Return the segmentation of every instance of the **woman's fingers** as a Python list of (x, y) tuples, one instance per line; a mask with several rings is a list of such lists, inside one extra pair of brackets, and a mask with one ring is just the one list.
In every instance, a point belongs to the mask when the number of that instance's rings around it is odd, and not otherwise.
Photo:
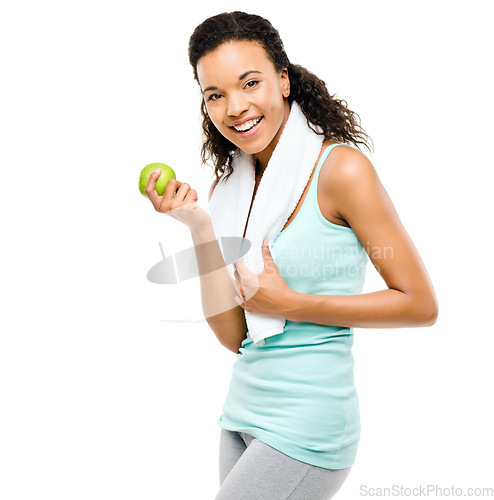
[(235, 278), (234, 282), (234, 286), (236, 285), (239, 294), (242, 299), (244, 299), (245, 295), (243, 288), (241, 286), (241, 278), (235, 266), (234, 274), (234, 278)]
[(159, 196), (155, 188), (156, 182), (161, 172), (159, 170), (158, 172), (154, 171), (150, 175), (144, 191), (157, 211), (159, 207), (161, 200), (161, 196)]
[(172, 217), (188, 226), (193, 231), (207, 227), (211, 222), (211, 218), (209, 214), (197, 204), (198, 198), (196, 190), (190, 188), (189, 184), (180, 182), (175, 179), (169, 179), (166, 185), (162, 197), (157, 193), (155, 187), (159, 172), (153, 172), (150, 177), (146, 186), (145, 191), (153, 205), (156, 211)]
[(244, 301), (244, 295), (240, 288), (240, 286), (236, 280), (233, 282), (234, 287), (239, 299), (240, 299), (243, 304)]
[(191, 188), (186, 182), (180, 186), (171, 204), (171, 210), (178, 208), (184, 208), (189, 205), (197, 201), (197, 192)]
[(179, 181), (175, 179), (169, 179), (169, 180), (165, 188), (163, 195), (163, 203), (170, 204), (174, 197), (177, 190), (181, 187), (182, 183)]
[(168, 211), (169, 207), (173, 200), (177, 190), (181, 187), (182, 183), (175, 179), (169, 179), (165, 188), (163, 195), (160, 200), (161, 206), (161, 211)]
[[(166, 193), (166, 188), (161, 205), (163, 211), (173, 210), (182, 207), (184, 204), (184, 200), (186, 196), (190, 189), (190, 186), (186, 183), (180, 183), (179, 181), (175, 181), (170, 188), (170, 192)], [(166, 187), (168, 188), (168, 184)]]
[(184, 199), (184, 202), (188, 203), (197, 202), (198, 200), (198, 198), (196, 190), (192, 189), (190, 189)]

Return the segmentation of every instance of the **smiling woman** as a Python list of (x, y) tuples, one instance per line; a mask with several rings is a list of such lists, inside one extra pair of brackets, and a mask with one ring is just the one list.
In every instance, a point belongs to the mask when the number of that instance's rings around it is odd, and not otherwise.
[(228, 42), (201, 57), (197, 65), (197, 73), (200, 84), (204, 89), (203, 93), (209, 118), (216, 129), (233, 144), (248, 153), (256, 153), (262, 172), (264, 171), (280, 136), (289, 114), (289, 104), (282, 94), (288, 95), (289, 89), (288, 71), (284, 68), (279, 75), (261, 44), (247, 41), (242, 43)]
[[(277, 30), (264, 17), (237, 11), (208, 18), (195, 29), (189, 41), (189, 60), (201, 92), (203, 143), (201, 154), (203, 162), (213, 159), (215, 178), (210, 190), (210, 216), (195, 203), (198, 194), (185, 183), (170, 181), (162, 198), (153, 190), (157, 176), (152, 176), (145, 190), (156, 209), (187, 223), (195, 246), (204, 316), (221, 344), (237, 355), (227, 396), (218, 424), (220, 428), (220, 488), (216, 499), (331, 499), (343, 484), (355, 460), (360, 436), (359, 402), (353, 379), (353, 328), (431, 326), (438, 315), (437, 301), (428, 274), (370, 160), (357, 148), (371, 140), (360, 126), (359, 117), (342, 101), (330, 95), (324, 82), (301, 66), (290, 63)], [(262, 244), (263, 271), (257, 274), (237, 259), (234, 282), (228, 272), (214, 230), (220, 227), (239, 237), (273, 219), (273, 245)], [(383, 291), (361, 294), (369, 258), (389, 287)], [(282, 321), (283, 329), (260, 332), (265, 343), (253, 342), (259, 332), (247, 320), (253, 316)], [(276, 193), (278, 206), (287, 200), (293, 183), (294, 208), (278, 214), (270, 199)]]

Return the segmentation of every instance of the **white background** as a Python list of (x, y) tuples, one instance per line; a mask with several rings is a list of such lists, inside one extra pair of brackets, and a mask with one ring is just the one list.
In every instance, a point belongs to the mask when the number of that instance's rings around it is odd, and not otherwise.
[[(1, 276), (2, 298), (0, 364), (0, 498), (5, 499), (213, 499), (218, 489), (218, 425), (235, 355), (221, 346), (205, 322), (170, 322), (201, 318), (199, 279), (175, 285), (155, 285), (146, 280), (147, 270), (161, 258), (158, 241), (169, 255), (192, 244), (186, 226), (155, 211), (136, 189), (140, 168), (152, 162), (166, 162), (199, 193), (199, 205), (206, 207), (212, 171), (200, 165), (200, 95), (188, 62), (187, 47), (192, 30), (207, 17), (226, 11), (241, 10), (266, 16), (281, 33), (290, 60), (314, 72), (361, 117), (363, 127), (374, 140), (374, 154), (367, 152), (431, 275), (439, 301), (439, 319), (432, 328), (355, 329), (355, 381), (361, 404), (362, 431), (357, 460), (337, 499), (360, 499), (361, 488), (416, 487), (432, 484), (444, 488), (493, 487), (492, 328), (492, 188), (493, 82), (490, 71), (493, 43), (488, 2), (421, 1), (323, 1), (303, 3), (233, 2), (96, 1), (46, 2), (3, 2), (0, 12), (1, 80)], [(370, 263), (364, 293), (387, 287)]]

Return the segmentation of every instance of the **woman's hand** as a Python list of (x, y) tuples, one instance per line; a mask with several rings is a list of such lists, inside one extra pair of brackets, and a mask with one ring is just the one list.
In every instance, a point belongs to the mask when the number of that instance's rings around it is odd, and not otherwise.
[(287, 298), (292, 291), (285, 280), (281, 275), (270, 253), (269, 247), (265, 239), (262, 248), (263, 259), (265, 267), (261, 273), (256, 274), (248, 270), (244, 263), (242, 258), (235, 263), (235, 277), (234, 286), (238, 295), (234, 299), (238, 305), (248, 312), (252, 312), (275, 317), (283, 317), (283, 313)]
[(175, 179), (170, 179), (167, 184), (163, 196), (159, 196), (155, 188), (156, 182), (160, 174), (159, 170), (151, 174), (146, 186), (145, 191), (156, 211), (172, 217), (188, 226), (191, 232), (196, 232), (206, 228), (211, 221), (210, 215), (195, 203), (198, 201), (197, 192), (186, 183), (182, 183)]

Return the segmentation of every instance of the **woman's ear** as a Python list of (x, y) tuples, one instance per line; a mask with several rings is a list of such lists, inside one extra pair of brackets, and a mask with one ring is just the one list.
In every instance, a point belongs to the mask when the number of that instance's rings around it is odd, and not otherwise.
[(284, 97), (288, 97), (290, 93), (290, 84), (287, 67), (285, 68), (281, 71), (280, 76), (282, 93)]

